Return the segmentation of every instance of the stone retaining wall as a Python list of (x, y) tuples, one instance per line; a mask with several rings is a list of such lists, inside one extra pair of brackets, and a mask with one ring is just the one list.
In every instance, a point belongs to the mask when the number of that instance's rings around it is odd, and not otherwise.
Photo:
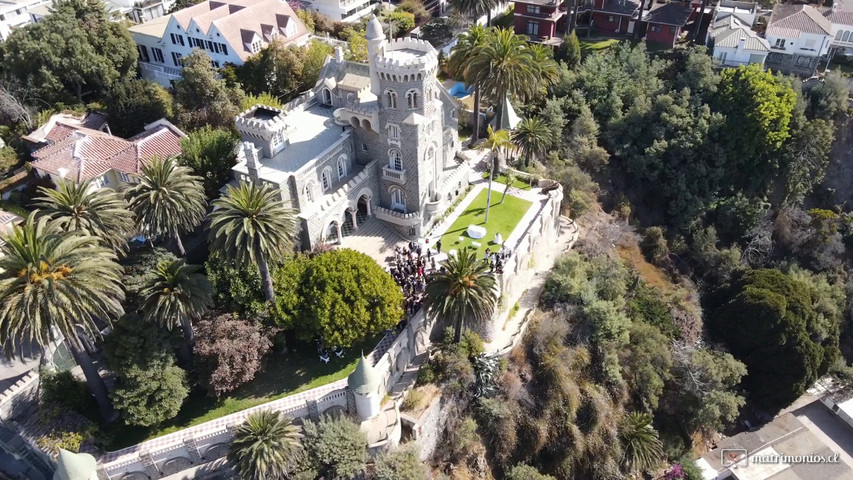
[(39, 387), (39, 374), (34, 370), (32, 370), (20, 379), (13, 385), (0, 394), (0, 421), (9, 421), (24, 415), (37, 408), (38, 404)]

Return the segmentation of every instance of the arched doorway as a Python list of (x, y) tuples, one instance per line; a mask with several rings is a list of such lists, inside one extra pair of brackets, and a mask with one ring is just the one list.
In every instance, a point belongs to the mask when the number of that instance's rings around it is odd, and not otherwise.
[(358, 199), (357, 203), (356, 218), (359, 224), (363, 223), (371, 214), (370, 201), (367, 195), (363, 195)]
[(341, 230), (342, 236), (347, 236), (351, 235), (355, 228), (353, 221), (352, 210), (348, 209), (343, 212), (341, 222)]
[(327, 226), (323, 236), (325, 238), (325, 242), (331, 244), (337, 243), (341, 240), (338, 233), (339, 229), (339, 223), (336, 221), (331, 221)]

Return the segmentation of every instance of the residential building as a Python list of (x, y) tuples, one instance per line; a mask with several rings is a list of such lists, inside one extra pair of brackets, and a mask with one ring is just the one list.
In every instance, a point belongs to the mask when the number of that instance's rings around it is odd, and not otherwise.
[(516, 33), (526, 35), (534, 42), (558, 46), (562, 41), (563, 33), (566, 29), (567, 12), (563, 7), (563, 2), (556, 0), (520, 0), (515, 2), (514, 13), (514, 29)]
[(280, 0), (208, 0), (198, 4), (129, 29), (139, 49), (139, 60), (141, 76), (165, 86), (180, 78), (182, 68), (181, 59), (197, 48), (205, 50), (210, 57), (213, 66), (219, 68), (228, 63), (242, 65), (246, 59), (274, 41), (282, 42), (286, 45), (304, 45), (311, 35), (287, 2)]
[(712, 51), (712, 55), (721, 65), (735, 67), (741, 65), (755, 64), (764, 65), (767, 56), (770, 51), (770, 46), (769, 42), (739, 20), (737, 15), (727, 15), (714, 22), (708, 32), (708, 44)]
[(0, 40), (5, 41), (14, 29), (33, 22), (29, 14), (29, 9), (40, 6), (51, 4), (51, 0), (0, 0)]
[(122, 139), (101, 130), (87, 127), (85, 121), (78, 119), (69, 120), (67, 115), (55, 115), (45, 124), (23, 139), (35, 145), (31, 164), (38, 177), (49, 177), (55, 184), (59, 178), (79, 182), (95, 179), (94, 185), (98, 187), (105, 186), (116, 188), (135, 181), (134, 177), (141, 171), (141, 167), (155, 156), (162, 158), (179, 155), (181, 151), (181, 138), (186, 136), (182, 131), (164, 119), (146, 125), (143, 132), (129, 139)]
[(646, 24), (646, 32), (645, 37), (647, 41), (665, 45), (669, 47), (674, 47), (676, 41), (682, 34), (688, 21), (694, 12), (694, 9), (689, 2), (673, 1), (671, 2), (657, 6), (644, 16), (643, 20)]
[(734, 17), (743, 25), (749, 27), (754, 26), (757, 16), (758, 4), (754, 2), (737, 1), (727, 0), (721, 0), (715, 10), (715, 16), (714, 21), (718, 22), (730, 17)]
[(831, 49), (838, 49), (844, 51), (853, 48), (853, 12), (840, 9), (834, 5), (833, 7), (826, 7), (821, 9), (821, 12), (826, 19), (830, 21), (831, 25), (831, 32), (833, 37), (831, 43)]
[[(145, 0), (141, 1), (125, 0), (104, 0), (104, 4), (107, 11), (111, 13), (114, 20), (124, 20), (129, 18), (136, 23), (143, 23), (165, 15), (171, 9), (176, 0)], [(38, 6), (27, 9), (32, 22), (38, 22), (50, 13), (52, 8), (52, 1), (47, 1)]]
[(830, 45), (834, 37), (832, 23), (820, 11), (809, 5), (776, 5), (768, 23), (765, 35), (771, 49), (766, 61), (766, 65), (773, 70), (778, 70), (788, 73), (796, 73), (808, 75), (813, 74), (818, 67), (819, 59), (829, 51)]
[(242, 136), (243, 147), (233, 171), (236, 180), (270, 184), (280, 188), (283, 200), (297, 210), (302, 226), (302, 246), (309, 249), (323, 242), (336, 242), (366, 222), (380, 221), (407, 238), (420, 237), (467, 188), (469, 167), (455, 160), (461, 146), (457, 136), (457, 108), (453, 98), (437, 79), (438, 53), (428, 42), (410, 38), (386, 41), (380, 22), (374, 17), (367, 26), (368, 64), (346, 61), (341, 47), (336, 48), (335, 57), (327, 59), (316, 86), (287, 111), (259, 105), (239, 114), (235, 126)]
[[(379, 0), (305, 0), (304, 5), (325, 15), (336, 21), (353, 22), (358, 20), (366, 16), (372, 12), (379, 2)], [(435, 4), (440, 0), (431, 0), (430, 7), (435, 8)]]
[(635, 0), (595, 0), (593, 5), (590, 26), (596, 33), (633, 34), (639, 15), (640, 2)]
[(24, 219), (18, 215), (13, 213), (0, 210), (0, 236), (8, 234), (12, 229), (16, 225), (20, 224)]

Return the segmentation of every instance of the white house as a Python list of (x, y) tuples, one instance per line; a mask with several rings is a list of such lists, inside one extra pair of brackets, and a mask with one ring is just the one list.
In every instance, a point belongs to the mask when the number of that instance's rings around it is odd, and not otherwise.
[(833, 38), (831, 42), (831, 47), (845, 50), (853, 48), (853, 12), (842, 10), (833, 5), (833, 7), (823, 8), (822, 13), (826, 19), (830, 21)]
[(757, 3), (740, 1), (721, 0), (716, 9), (715, 18), (715, 22), (723, 20), (729, 17), (735, 17), (742, 25), (750, 27), (755, 24), (758, 7)]
[(52, 0), (0, 0), (0, 40), (5, 41), (14, 29), (33, 22), (29, 14), (29, 9), (43, 5), (49, 5)]
[(733, 15), (729, 15), (722, 19), (717, 19), (707, 33), (710, 40), (709, 44), (712, 49), (712, 55), (722, 66), (735, 66), (753, 64), (764, 65), (767, 56), (770, 51), (770, 44), (763, 38)]
[(337, 21), (350, 22), (356, 21), (372, 12), (380, 0), (306, 0), (304, 3), (307, 7), (317, 11)]
[(816, 70), (820, 58), (828, 52), (834, 36), (831, 22), (820, 11), (809, 5), (776, 5), (770, 18), (765, 35), (771, 49), (766, 62), (769, 68), (786, 72), (805, 74), (812, 74)]
[(213, 66), (218, 68), (228, 63), (242, 65), (246, 59), (274, 41), (302, 45), (308, 41), (310, 34), (305, 26), (286, 2), (281, 0), (209, 0), (129, 29), (139, 49), (139, 63), (142, 77), (166, 86), (181, 77), (181, 58), (188, 55), (196, 48), (205, 50), (210, 57)]

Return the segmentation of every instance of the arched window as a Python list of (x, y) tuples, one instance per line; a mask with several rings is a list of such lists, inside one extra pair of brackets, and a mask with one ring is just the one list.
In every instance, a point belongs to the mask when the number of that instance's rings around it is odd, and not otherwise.
[(387, 106), (390, 108), (397, 108), (397, 93), (393, 90), (386, 90)]
[(321, 178), (323, 191), (328, 191), (331, 187), (331, 167), (326, 167), (321, 174)]
[(835, 37), (835, 40), (841, 40), (843, 32), (844, 31), (838, 31)]
[(314, 201), (314, 190), (313, 183), (310, 182), (304, 185), (304, 194), (306, 198), (307, 202), (309, 202), (309, 203)]
[(329, 89), (325, 87), (322, 91), (323, 104), (327, 105), (331, 105), (332, 101), (331, 100), (331, 93)]
[(338, 158), (337, 163), (338, 177), (341, 181), (347, 174), (347, 165), (346, 163), (347, 159), (346, 155), (342, 155)]
[(390, 188), (391, 200), (391, 208), (397, 210), (405, 211), (406, 207), (406, 196), (404, 191), (399, 187), (394, 186)]
[(406, 95), (407, 103), (409, 108), (417, 108), (418, 104), (418, 92), (415, 90), (409, 90)]
[(389, 149), (389, 166), (390, 168), (398, 171), (402, 171), (403, 167), (402, 166), (402, 159), (401, 154), (398, 150), (394, 149)]
[(842, 41), (846, 42), (848, 41), (850, 37), (850, 33), (849, 31), (845, 31), (843, 35)]

